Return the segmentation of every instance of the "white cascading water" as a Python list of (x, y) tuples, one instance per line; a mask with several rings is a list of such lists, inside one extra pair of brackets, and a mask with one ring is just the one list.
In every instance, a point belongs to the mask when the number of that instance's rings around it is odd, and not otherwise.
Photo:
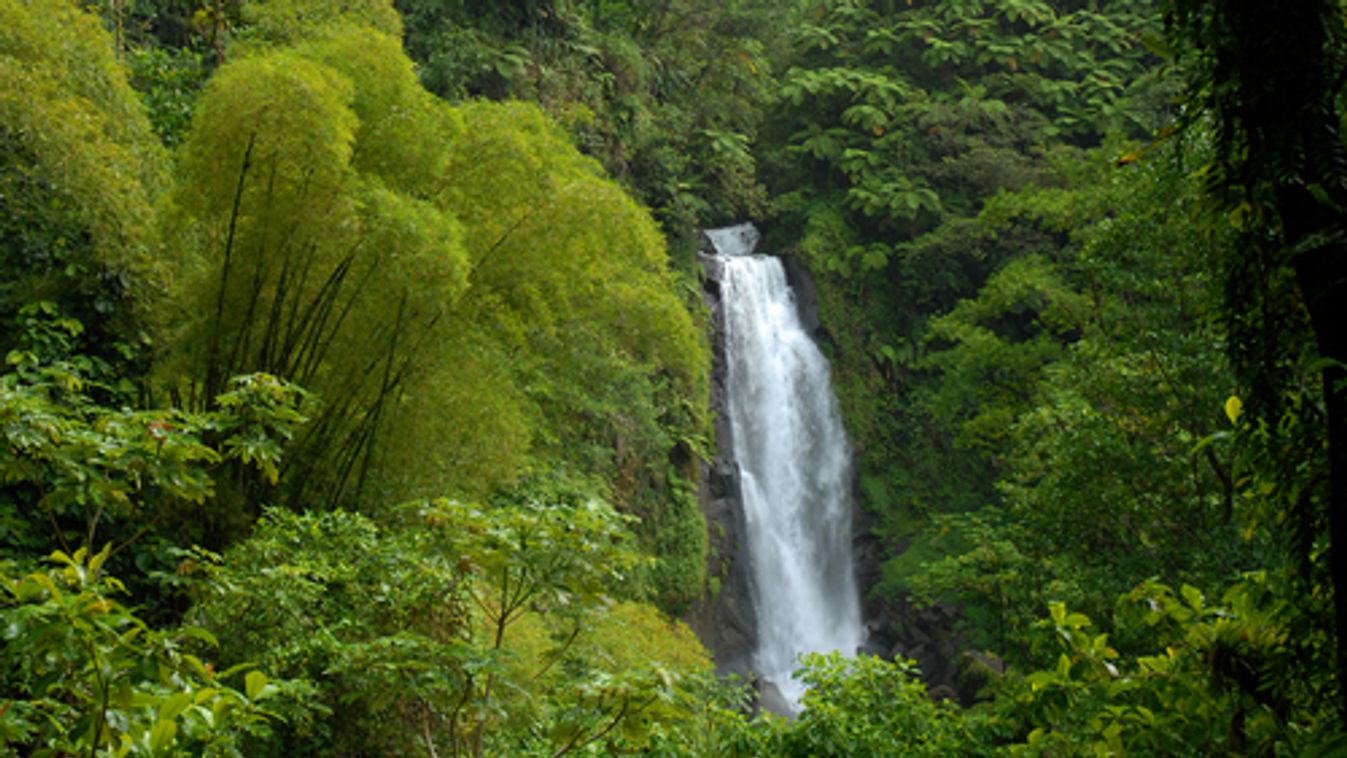
[(781, 260), (752, 253), (759, 235), (751, 223), (707, 232), (720, 260), (728, 409), (734, 456), (739, 467), (758, 633), (753, 665), (758, 676), (774, 684), (795, 708), (806, 687), (791, 676), (801, 653), (839, 651), (851, 656), (865, 640), (851, 550), (851, 450), (837, 410), (827, 362), (802, 325)]

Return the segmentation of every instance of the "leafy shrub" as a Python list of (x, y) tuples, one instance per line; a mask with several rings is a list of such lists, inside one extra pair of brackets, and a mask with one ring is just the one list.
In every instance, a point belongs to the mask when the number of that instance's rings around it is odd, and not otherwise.
[(222, 671), (188, 651), (219, 644), (211, 633), (194, 627), (160, 630), (150, 627), (114, 597), (127, 591), (121, 582), (103, 572), (111, 545), (93, 556), (83, 547), (71, 555), (58, 551), (50, 556), (55, 568), (19, 576), (0, 564), (0, 674), (0, 754), (149, 756), (194, 754), (243, 756), (240, 748), (248, 737), (266, 737), (275, 718), (264, 702), (283, 691), (305, 691), (301, 684), (271, 680), (248, 663)]

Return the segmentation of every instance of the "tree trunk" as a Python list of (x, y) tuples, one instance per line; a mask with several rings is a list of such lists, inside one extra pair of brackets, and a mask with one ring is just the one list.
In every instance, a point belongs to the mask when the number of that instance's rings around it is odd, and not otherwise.
[(1326, 438), (1330, 479), (1327, 510), (1331, 542), (1329, 568), (1334, 591), (1336, 669), (1341, 723), (1347, 727), (1347, 401), (1339, 387), (1347, 364), (1347, 200), (1347, 150), (1343, 146), (1336, 100), (1338, 65), (1333, 56), (1343, 12), (1335, 0), (1226, 0), (1217, 15), (1229, 23), (1226, 47), (1218, 55), (1226, 74), (1237, 83), (1237, 93), (1228, 93), (1233, 121), (1244, 135), (1241, 177), (1253, 193), (1262, 180), (1274, 187), (1273, 201), (1282, 226), (1282, 238), (1325, 366), (1322, 376), (1327, 421)]
[(1329, 500), (1327, 505), (1331, 544), (1329, 562), (1334, 591), (1337, 669), (1339, 686), (1339, 707), (1343, 723), (1347, 725), (1347, 393), (1347, 314), (1347, 247), (1340, 243), (1303, 252), (1293, 260), (1299, 286), (1314, 329), (1321, 358), (1325, 360), (1322, 377), (1326, 411), (1328, 460), (1330, 480)]

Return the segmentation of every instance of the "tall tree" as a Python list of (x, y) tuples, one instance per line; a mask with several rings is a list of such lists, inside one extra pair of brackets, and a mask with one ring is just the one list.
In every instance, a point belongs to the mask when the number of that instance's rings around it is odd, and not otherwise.
[[(179, 302), (184, 310), (182, 328), (164, 372), (192, 407), (205, 407), (232, 374), (263, 370), (294, 380), (316, 391), (324, 402), (291, 462), (283, 484), (296, 502), (336, 502), (362, 490), (379, 469), (374, 454), (398, 397), (417, 388), (426, 375), (422, 346), (446, 336), (445, 307), (465, 286), (467, 263), (455, 220), (427, 199), (431, 191), (426, 173), (444, 167), (443, 143), (453, 131), (455, 119), (418, 86), (396, 40), (373, 31), (346, 28), (304, 47), (241, 56), (222, 67), (207, 89), (181, 159), (178, 184), (165, 223), (180, 242)], [(411, 436), (423, 427), (414, 424), (402, 433)]]

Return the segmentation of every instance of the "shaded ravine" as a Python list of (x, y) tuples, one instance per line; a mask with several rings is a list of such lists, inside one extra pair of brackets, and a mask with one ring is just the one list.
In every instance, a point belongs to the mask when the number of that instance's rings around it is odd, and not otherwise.
[(751, 224), (706, 232), (715, 249), (720, 282), (725, 376), (725, 408), (737, 479), (750, 570), (748, 583), (757, 627), (750, 666), (758, 678), (775, 686), (792, 706), (797, 705), (805, 686), (790, 676), (801, 653), (838, 650), (852, 655), (865, 639), (852, 556), (852, 456), (831, 389), (828, 363), (804, 329), (780, 259), (752, 254), (758, 234)]

